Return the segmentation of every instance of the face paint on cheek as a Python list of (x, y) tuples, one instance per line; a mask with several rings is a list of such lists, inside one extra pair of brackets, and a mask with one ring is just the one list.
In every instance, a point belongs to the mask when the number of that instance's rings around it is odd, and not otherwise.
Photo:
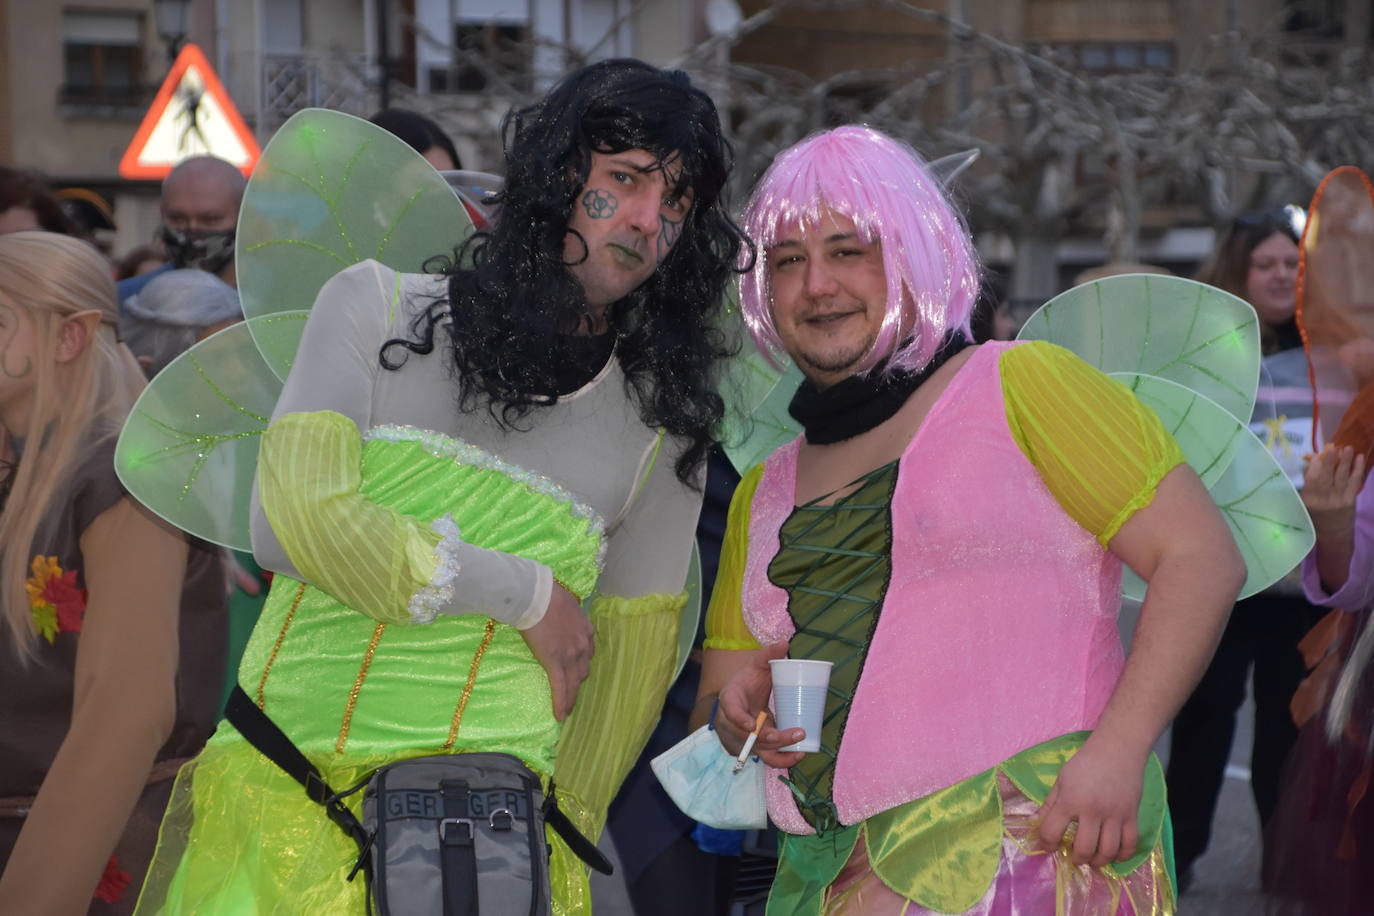
[(19, 359), (10, 352), (19, 329), (18, 314), (12, 307), (0, 305), (0, 315), (3, 315), (4, 322), (0, 329), (0, 374), (12, 379), (24, 378), (33, 371), (32, 358), (25, 354), (22, 367), (18, 366)]
[(660, 230), (657, 242), (657, 258), (659, 262), (663, 261), (680, 236), (685, 218), (675, 221), (668, 219), (665, 215), (660, 215)]
[(589, 218), (594, 219), (604, 219), (613, 216), (618, 206), (618, 199), (608, 191), (597, 189), (589, 189), (583, 196), (581, 202)]

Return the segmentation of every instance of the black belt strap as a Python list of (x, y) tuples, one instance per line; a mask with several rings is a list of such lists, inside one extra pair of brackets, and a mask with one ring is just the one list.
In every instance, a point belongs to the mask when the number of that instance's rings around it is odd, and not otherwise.
[[(226, 704), (225, 717), (255, 748), (304, 787), (307, 796), (325, 809), (327, 816), (358, 844), (360, 851), (368, 845), (369, 838), (362, 825), (336, 792), (328, 785), (319, 771), (301, 752), (263, 710), (258, 707), (240, 686), (235, 685)], [(363, 867), (366, 872), (368, 867), (364, 862)]]
[(444, 780), (440, 784), (444, 802), (444, 817), (439, 826), (444, 908), (444, 916), (478, 916), (477, 866), (475, 848), (475, 827), (469, 815), (469, 788), (466, 782), (459, 780)]
[(594, 870), (606, 875), (611, 875), (614, 869), (611, 863), (591, 841), (582, 834), (557, 804), (556, 787), (551, 781), (543, 807), (545, 823), (556, 832), (575, 855)]

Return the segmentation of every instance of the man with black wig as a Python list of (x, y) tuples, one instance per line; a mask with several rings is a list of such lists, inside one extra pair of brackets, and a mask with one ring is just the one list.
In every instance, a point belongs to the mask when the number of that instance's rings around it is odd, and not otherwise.
[[(346, 269), (322, 287), (260, 450), (253, 535), (257, 560), (278, 574), (240, 668), (239, 682), (336, 787), (354, 785), (380, 763), (440, 752), (485, 751), (511, 753), (558, 788), (559, 803), (586, 836), (599, 835), (607, 806), (652, 728), (672, 676), (705, 456), (724, 406), (712, 383), (727, 346), (715, 327), (726, 284), (748, 245), (720, 198), (732, 163), (713, 103), (682, 73), (615, 59), (581, 69), (505, 121), (507, 176), (494, 226), (468, 239), (441, 274), (401, 275), (371, 260)], [(224, 726), (193, 766), (179, 801), (195, 813), (180, 861), (154, 863), (141, 912), (364, 912), (362, 884), (343, 881), (358, 851), (302, 792), (232, 729)], [(552, 836), (554, 913), (589, 911), (585, 870)]]

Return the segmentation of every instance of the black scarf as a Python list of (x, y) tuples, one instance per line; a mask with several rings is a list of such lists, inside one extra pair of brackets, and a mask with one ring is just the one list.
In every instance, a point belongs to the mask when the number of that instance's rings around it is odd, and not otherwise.
[(893, 416), (922, 383), (950, 358), (970, 344), (961, 333), (951, 332), (929, 362), (918, 371), (896, 370), (884, 374), (885, 360), (866, 373), (857, 374), (823, 390), (818, 390), (809, 379), (803, 380), (789, 405), (789, 414), (803, 426), (807, 442), (814, 445), (834, 444), (854, 437), (875, 428)]

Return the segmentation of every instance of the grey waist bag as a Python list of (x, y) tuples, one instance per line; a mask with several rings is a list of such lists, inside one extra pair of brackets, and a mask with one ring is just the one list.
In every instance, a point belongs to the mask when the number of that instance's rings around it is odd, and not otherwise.
[[(545, 797), (538, 776), (514, 756), (501, 753), (463, 753), (412, 758), (383, 766), (363, 782), (341, 793), (333, 792), (315, 767), (238, 686), (226, 705), (226, 717), (252, 745), (304, 786), (307, 795), (359, 845), (359, 856), (347, 880), (362, 872), (369, 885), (368, 906), (382, 916), (549, 916), (551, 910), (546, 825), (553, 828), (577, 856), (594, 868), (610, 875), (611, 865), (558, 808), (553, 785)], [(363, 788), (363, 818), (359, 821), (342, 799)]]

